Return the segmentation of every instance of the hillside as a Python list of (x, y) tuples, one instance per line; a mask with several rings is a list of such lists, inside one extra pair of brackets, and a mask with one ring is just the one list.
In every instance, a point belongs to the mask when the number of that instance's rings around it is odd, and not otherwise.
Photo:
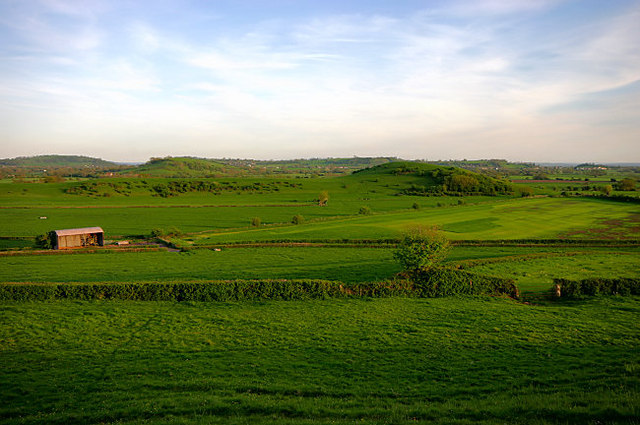
[(215, 160), (190, 157), (166, 157), (164, 158), (152, 158), (146, 163), (127, 171), (128, 174), (132, 173), (152, 177), (166, 177), (179, 178), (202, 177), (208, 177), (239, 174), (242, 171), (235, 166), (223, 164)]
[(96, 167), (94, 168), (116, 167), (118, 164), (98, 158), (94, 158), (85, 156), (71, 155), (38, 155), (40, 156), (20, 157), (9, 159), (0, 159), (0, 165), (12, 167), (29, 167), (54, 168), (69, 167), (73, 168), (82, 167)]
[(442, 166), (433, 164), (404, 161), (397, 161), (353, 172), (352, 176), (358, 177), (407, 176), (413, 177), (413, 184), (401, 190), (402, 194), (418, 196), (461, 195), (478, 194), (487, 195), (508, 194), (512, 192), (512, 187), (507, 181), (459, 168)]

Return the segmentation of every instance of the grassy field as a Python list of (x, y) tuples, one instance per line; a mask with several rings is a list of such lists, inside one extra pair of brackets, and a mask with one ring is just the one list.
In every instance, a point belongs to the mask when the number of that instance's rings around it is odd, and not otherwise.
[(568, 250), (555, 256), (536, 258), (530, 258), (520, 261), (516, 258), (503, 258), (502, 261), (493, 262), (472, 267), (466, 269), (483, 274), (513, 278), (524, 293), (546, 293), (552, 287), (554, 278), (565, 278), (574, 280), (597, 277), (611, 278), (615, 277), (640, 278), (640, 252), (629, 252), (619, 251), (606, 253), (601, 251), (581, 252), (574, 252)]
[[(405, 228), (416, 224), (439, 225), (445, 233), (451, 240), (469, 239), (489, 240), (504, 239), (554, 238), (574, 232), (577, 238), (583, 230), (599, 229), (599, 237), (607, 237), (608, 233), (614, 233), (618, 236), (640, 238), (640, 228), (636, 222), (640, 216), (640, 210), (637, 205), (592, 199), (537, 198), (505, 200), (473, 205), (459, 205), (450, 207), (415, 210), (369, 216), (360, 216), (295, 226), (241, 230), (202, 234), (193, 240), (197, 244), (243, 241), (282, 240), (397, 238)], [(615, 225), (609, 220), (616, 220)]]
[[(640, 409), (640, 298), (601, 297), (575, 302), (551, 301), (538, 296), (551, 288), (553, 278), (640, 277), (640, 247), (590, 247), (577, 244), (570, 246), (456, 246), (446, 263), (483, 274), (515, 278), (524, 300), (489, 297), (434, 299), (401, 298), (227, 303), (86, 301), (0, 302), (0, 424), (81, 423), (156, 424), (232, 423), (243, 424), (401, 424), (408, 423), (499, 424), (640, 424)], [(336, 178), (228, 178), (215, 180), (226, 187), (218, 193), (190, 192), (167, 197), (153, 196), (151, 188), (185, 179), (104, 179), (46, 183), (0, 182), (0, 237), (31, 237), (56, 229), (101, 225), (108, 239), (151, 234), (152, 229), (175, 227), (186, 233), (174, 242), (191, 248), (184, 252), (75, 252), (51, 255), (0, 255), (0, 282), (102, 282), (189, 281), (231, 279), (325, 279), (352, 283), (390, 279), (401, 270), (390, 247), (279, 247), (206, 249), (206, 245), (253, 241), (354, 240), (396, 238), (410, 225), (438, 225), (451, 240), (552, 239), (640, 239), (640, 208), (637, 204), (590, 198), (491, 196), (409, 196), (402, 192), (412, 185), (425, 185), (424, 175), (369, 171)], [(31, 241), (1, 239), (0, 249), (29, 246)], [(329, 191), (328, 206), (316, 205), (321, 191)], [(305, 217), (305, 224), (290, 224), (296, 213)], [(250, 227), (253, 216), (261, 218), (262, 226)], [(358, 214), (365, 205), (373, 214)], [(547, 186), (535, 191), (554, 194)]]
[(351, 423), (380, 424), (424, 423), (539, 424), (636, 423), (640, 414), (640, 331), (636, 325), (640, 307), (637, 299), (605, 298), (579, 303), (535, 307), (503, 299), (469, 298), (428, 300), (404, 299), (246, 303), (86, 302), (8, 303), (1, 304), (0, 350), (0, 417), (5, 424), (76, 423), (169, 423), (306, 424)]
[[(29, 282), (124, 282), (174, 280), (264, 279), (272, 278), (295, 279), (302, 278), (336, 280), (346, 282), (362, 282), (379, 281), (391, 278), (401, 270), (394, 258), (392, 248), (267, 247), (269, 248), (231, 248), (217, 252), (210, 250), (197, 250), (190, 252), (158, 252), (75, 254), (40, 256), (0, 256), (0, 281)], [(546, 292), (552, 287), (552, 278), (619, 277), (640, 277), (640, 251), (636, 248), (615, 249), (605, 248), (590, 248), (456, 247), (449, 256), (448, 262), (454, 264), (468, 260), (489, 260), (489, 264), (474, 265), (470, 270), (490, 275), (514, 278), (523, 293)]]

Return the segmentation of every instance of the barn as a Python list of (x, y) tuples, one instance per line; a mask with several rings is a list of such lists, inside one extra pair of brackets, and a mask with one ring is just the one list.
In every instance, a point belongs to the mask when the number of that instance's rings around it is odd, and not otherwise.
[(104, 246), (104, 232), (102, 228), (98, 227), (88, 227), (86, 228), (67, 229), (59, 230), (55, 230), (54, 249), (63, 249), (79, 247), (94, 246)]

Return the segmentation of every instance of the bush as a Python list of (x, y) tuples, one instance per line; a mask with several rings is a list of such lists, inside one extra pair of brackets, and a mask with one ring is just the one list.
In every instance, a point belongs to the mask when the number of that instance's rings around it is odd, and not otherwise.
[(261, 221), (260, 217), (253, 217), (251, 221), (251, 226), (255, 227), (259, 227), (261, 225)]
[(466, 272), (451, 270), (423, 271), (409, 279), (396, 279), (385, 281), (350, 284), (334, 281), (305, 279), (297, 280), (234, 280), (230, 281), (119, 283), (72, 283), (0, 284), (0, 301), (41, 301), (65, 299), (80, 300), (122, 300), (145, 301), (232, 301), (255, 300), (298, 300), (349, 297), (368, 297), (411, 296), (426, 297), (465, 294), (506, 294), (512, 296), (517, 295), (517, 289), (511, 280), (476, 275)]
[(54, 231), (39, 235), (35, 237), (35, 247), (42, 249), (53, 249), (54, 245), (55, 237), (55, 232)]
[(417, 203), (413, 203), (412, 207), (414, 210), (418, 210), (420, 209), (420, 205), (416, 202)]
[(581, 280), (554, 279), (554, 292), (555, 286), (559, 284), (562, 298), (578, 298), (586, 296), (607, 295), (619, 295), (623, 296), (634, 295), (640, 295), (640, 279), (636, 278), (590, 278)]
[(299, 225), (297, 224), (302, 224), (305, 222), (305, 218), (302, 215), (298, 214), (294, 216), (293, 217), (291, 222), (294, 224)]
[(403, 236), (394, 254), (394, 258), (399, 262), (405, 271), (412, 271), (427, 268), (431, 268), (446, 258), (450, 248), (450, 242), (437, 227), (414, 226), (407, 231)]
[(505, 295), (515, 298), (519, 298), (519, 291), (513, 279), (504, 278), (474, 274), (466, 271), (434, 267), (429, 269), (419, 269), (406, 273), (407, 278), (414, 284), (414, 294), (419, 297), (438, 297), (462, 295)]
[(371, 207), (365, 206), (360, 207), (360, 208), (358, 213), (361, 215), (371, 215), (372, 213), (372, 212), (370, 208)]

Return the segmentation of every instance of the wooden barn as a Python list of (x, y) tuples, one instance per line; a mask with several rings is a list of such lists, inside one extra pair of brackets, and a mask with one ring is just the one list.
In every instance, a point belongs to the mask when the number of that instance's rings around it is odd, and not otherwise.
[(62, 249), (91, 246), (104, 246), (104, 232), (102, 228), (98, 227), (88, 227), (86, 228), (55, 230), (54, 249)]

